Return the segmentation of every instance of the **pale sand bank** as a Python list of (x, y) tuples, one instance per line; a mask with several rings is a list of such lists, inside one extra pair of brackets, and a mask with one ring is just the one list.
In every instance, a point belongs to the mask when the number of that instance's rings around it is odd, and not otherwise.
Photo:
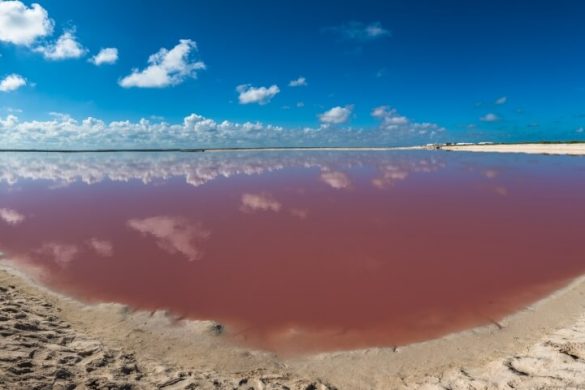
[(213, 322), (177, 320), (163, 312), (136, 312), (117, 304), (86, 305), (46, 290), (5, 263), (0, 275), (0, 388), (175, 389), (401, 389), (421, 388), (436, 389), (482, 389), (585, 388), (585, 283), (581, 279), (537, 304), (496, 324), (399, 349), (379, 348), (289, 358), (232, 346), (223, 340), (222, 334)]
[(534, 144), (481, 144), (459, 145), (440, 146), (440, 150), (455, 151), (486, 152), (511, 153), (542, 154), (567, 155), (573, 155), (580, 156), (585, 155), (585, 143), (575, 143), (571, 144), (567, 143), (563, 144), (552, 144), (536, 143)]

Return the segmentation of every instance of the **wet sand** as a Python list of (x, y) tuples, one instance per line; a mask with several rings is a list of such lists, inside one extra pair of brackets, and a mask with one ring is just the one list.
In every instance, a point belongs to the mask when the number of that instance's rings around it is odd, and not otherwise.
[(275, 354), (236, 347), (224, 341), (221, 328), (209, 321), (187, 321), (162, 312), (133, 311), (119, 304), (86, 305), (47, 290), (3, 261), (0, 279), (0, 388), (71, 388), (152, 389), (156, 388), (175, 389), (383, 389), (391, 388), (460, 389), (485, 389), (582, 388), (585, 384), (585, 283), (580, 279), (548, 298), (498, 323), (434, 340), (397, 349), (378, 348), (286, 358)]
[[(13, 270), (8, 271), (0, 269), (0, 389), (223, 389), (334, 389), (320, 380), (308, 380), (292, 373), (281, 365), (264, 359), (260, 365), (253, 353), (232, 350), (232, 360), (241, 360), (241, 367), (222, 368), (212, 349), (213, 339), (218, 337), (220, 332), (215, 324), (207, 322), (187, 325), (175, 330), (173, 337), (165, 336), (165, 327), (173, 328), (172, 320), (159, 313), (130, 313), (123, 307), (116, 305), (85, 307), (79, 303), (36, 286)], [(169, 357), (169, 350), (183, 350), (181, 344), (192, 345), (189, 341), (182, 342), (177, 336), (198, 337), (198, 356), (185, 355), (180, 360)], [(141, 322), (150, 324), (150, 330), (141, 330)], [(208, 351), (201, 350), (204, 343)], [(159, 334), (154, 334), (155, 329), (161, 330)]]
[(527, 144), (480, 144), (458, 145), (440, 146), (440, 150), (455, 151), (488, 152), (505, 153), (547, 154), (556, 155), (585, 155), (585, 142), (583, 143), (573, 143), (545, 144), (541, 143)]

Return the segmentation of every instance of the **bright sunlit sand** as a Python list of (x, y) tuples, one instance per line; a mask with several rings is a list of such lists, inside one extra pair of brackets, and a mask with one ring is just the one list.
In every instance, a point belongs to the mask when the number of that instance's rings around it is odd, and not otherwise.
[(545, 154), (568, 155), (582, 156), (585, 155), (585, 142), (581, 143), (548, 143), (512, 144), (478, 144), (456, 145), (448, 145), (439, 147), (443, 150), (452, 151), (490, 152), (507, 153)]

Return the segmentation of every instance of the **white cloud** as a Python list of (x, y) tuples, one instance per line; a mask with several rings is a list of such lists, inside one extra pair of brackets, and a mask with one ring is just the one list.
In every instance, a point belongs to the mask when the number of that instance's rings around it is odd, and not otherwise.
[(241, 202), (241, 210), (245, 212), (265, 211), (269, 211), (278, 212), (282, 207), (281, 203), (274, 199), (270, 194), (265, 193), (261, 193), (255, 194), (247, 193), (242, 195)]
[(397, 139), (400, 137), (415, 137), (413, 136), (430, 137), (432, 138), (446, 130), (435, 124), (427, 122), (417, 123), (419, 122), (413, 122), (408, 118), (400, 114), (396, 109), (385, 106), (380, 106), (373, 109), (371, 116), (380, 120), (379, 131), (384, 134), (379, 135), (389, 137), (391, 133)]
[(292, 87), (294, 87), (307, 86), (308, 84), (305, 77), (301, 76), (300, 77), (296, 79), (289, 82), (289, 86)]
[(6, 223), (12, 225), (16, 225), (21, 223), (25, 221), (25, 216), (16, 211), (16, 210), (4, 208), (0, 208), (0, 220), (2, 220)]
[(578, 133), (583, 133), (585, 130), (582, 126), (581, 128), (579, 128), (575, 131)]
[(21, 76), (17, 74), (10, 74), (1, 81), (0, 82), (0, 91), (5, 92), (9, 92), (14, 91), (26, 85), (28, 81)]
[(77, 40), (74, 30), (66, 31), (59, 37), (55, 43), (51, 43), (40, 46), (34, 48), (34, 51), (41, 53), (45, 59), (52, 60), (62, 60), (66, 59), (79, 58), (85, 55), (87, 51)]
[(358, 41), (370, 41), (391, 36), (391, 32), (383, 27), (380, 22), (374, 22), (367, 24), (359, 22), (351, 22), (341, 26), (326, 28), (325, 31), (329, 31), (341, 36), (343, 39)]
[(228, 146), (249, 145), (260, 142), (278, 145), (278, 140), (283, 134), (284, 128), (258, 122), (245, 122), (217, 121), (195, 114), (188, 115), (181, 123), (172, 124), (162, 121), (153, 121), (142, 119), (136, 122), (126, 121), (117, 121), (107, 122), (91, 117), (81, 120), (77, 120), (66, 114), (53, 113), (52, 119), (43, 121), (21, 121), (15, 114), (9, 114), (5, 117), (0, 117), (0, 137), (4, 147), (34, 147), (49, 148), (58, 147), (87, 148), (104, 147), (108, 148), (141, 146), (154, 148), (161, 147), (176, 147), (180, 145), (189, 147), (219, 145)]
[(210, 232), (205, 229), (199, 224), (192, 224), (180, 217), (158, 216), (144, 219), (133, 219), (128, 221), (128, 226), (146, 236), (150, 236), (154, 237), (157, 245), (163, 250), (171, 254), (180, 254), (186, 257), (190, 261), (194, 261), (200, 259), (202, 255), (201, 251), (199, 247), (203, 241), (210, 237)]
[(177, 45), (170, 50), (163, 48), (148, 58), (148, 65), (144, 70), (133, 69), (131, 74), (125, 77), (119, 81), (119, 85), (125, 88), (135, 87), (144, 88), (162, 88), (177, 85), (183, 82), (188, 78), (197, 78), (197, 71), (205, 69), (206, 65), (201, 61), (197, 61), (191, 58), (191, 54), (197, 51), (197, 47), (196, 42), (189, 39), (181, 39)]
[(503, 105), (507, 103), (508, 98), (505, 96), (499, 98), (494, 102), (498, 105)]
[(280, 91), (279, 87), (277, 85), (273, 85), (269, 87), (254, 87), (249, 84), (245, 84), (237, 86), (236, 90), (239, 94), (239, 104), (247, 104), (256, 103), (262, 105), (268, 104)]
[[(394, 110), (388, 110), (386, 116), (378, 116), (380, 123), (377, 127), (363, 128), (353, 128), (341, 126), (331, 126), (328, 122), (316, 127), (289, 128), (258, 122), (245, 122), (219, 121), (196, 114), (189, 115), (177, 123), (169, 123), (163, 120), (153, 120), (144, 118), (137, 121), (121, 120), (107, 122), (97, 118), (90, 117), (80, 120), (66, 114), (55, 114), (48, 120), (20, 120), (16, 115), (11, 113), (0, 117), (0, 138), (4, 148), (38, 148), (43, 149), (62, 148), (66, 149), (117, 148), (193, 148), (275, 146), (378, 146), (423, 144), (431, 141), (440, 142), (437, 138), (445, 129), (433, 123), (417, 123), (404, 118)], [(328, 120), (340, 117), (333, 112), (324, 117)]]
[(348, 121), (353, 109), (353, 106), (349, 105), (344, 107), (338, 106), (334, 107), (323, 113), (319, 115), (319, 119), (322, 123), (327, 124), (342, 124)]
[(49, 18), (46, 10), (38, 4), (32, 4), (30, 9), (20, 1), (0, 1), (0, 41), (17, 45), (22, 45), (29, 46), (37, 39), (51, 34), (53, 30), (54, 22)]
[(500, 119), (496, 114), (492, 113), (488, 113), (480, 118), (481, 121), (486, 122), (496, 122), (500, 120)]
[(387, 106), (381, 106), (376, 108), (372, 112), (372, 116), (382, 121), (382, 125), (386, 128), (390, 128), (394, 126), (400, 126), (407, 125), (409, 122), (408, 118), (404, 116), (398, 114), (397, 110), (391, 108)]
[(104, 64), (115, 64), (118, 59), (118, 48), (105, 48), (100, 50), (98, 54), (91, 58), (90, 62), (97, 66)]

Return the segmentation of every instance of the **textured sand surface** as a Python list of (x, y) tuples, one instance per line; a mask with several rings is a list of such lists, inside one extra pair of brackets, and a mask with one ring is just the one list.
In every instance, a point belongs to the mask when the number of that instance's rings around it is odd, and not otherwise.
[(189, 325), (175, 326), (159, 313), (132, 313), (115, 305), (90, 305), (86, 308), (80, 303), (50, 292), (14, 273), (0, 270), (0, 389), (300, 389), (304, 390), (355, 389), (585, 389), (585, 287), (581, 281), (530, 309), (495, 324), (437, 340), (395, 349), (373, 349), (325, 354), (287, 359), (269, 353), (249, 351), (224, 343), (220, 330), (213, 322), (200, 322)]
[(510, 153), (544, 154), (569, 155), (585, 155), (585, 143), (576, 143), (574, 144), (512, 144), (496, 145), (484, 144), (441, 146), (440, 150), (455, 151), (489, 152)]
[(580, 389), (585, 388), (585, 317), (582, 317), (576, 324), (545, 337), (527, 351), (477, 367), (461, 367), (448, 370), (438, 375), (434, 375), (405, 384), (405, 388), (438, 389)]
[(61, 318), (61, 310), (44, 295), (18, 285), (13, 276), (0, 271), (0, 389), (192, 389), (300, 389), (313, 390), (334, 388), (317, 381), (310, 381), (288, 373), (284, 370), (258, 369), (239, 373), (221, 374), (212, 370), (194, 367), (187, 369), (150, 360), (139, 360), (134, 352), (121, 345), (118, 349), (105, 346), (101, 341), (87, 335)]

